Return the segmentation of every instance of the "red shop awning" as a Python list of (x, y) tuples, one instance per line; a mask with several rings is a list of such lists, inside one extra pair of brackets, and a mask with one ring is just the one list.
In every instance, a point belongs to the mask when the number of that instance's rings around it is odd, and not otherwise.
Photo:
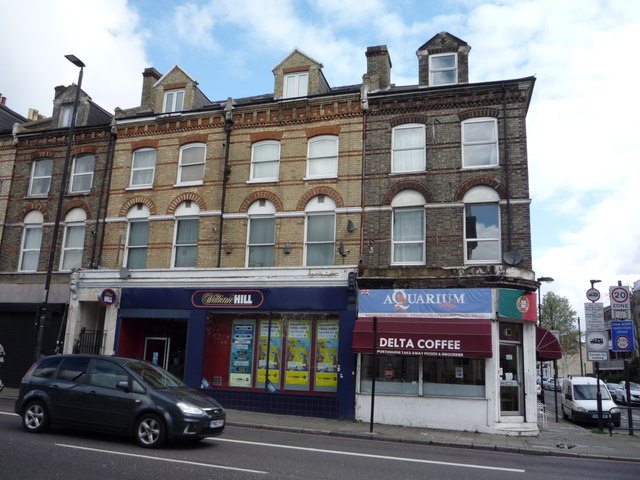
[(541, 361), (554, 360), (560, 359), (562, 356), (561, 346), (556, 336), (549, 330), (545, 328), (536, 326), (536, 342), (537, 360)]
[[(377, 317), (377, 354), (415, 355), (447, 357), (467, 357), (488, 358), (492, 357), (492, 348), (491, 319), (445, 318), (392, 317)], [(356, 320), (353, 337), (353, 351), (359, 353), (373, 354), (374, 328), (373, 317), (361, 317)]]

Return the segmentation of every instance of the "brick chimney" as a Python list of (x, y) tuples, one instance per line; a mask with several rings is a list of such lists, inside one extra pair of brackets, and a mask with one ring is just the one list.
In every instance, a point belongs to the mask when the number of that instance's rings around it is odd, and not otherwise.
[(141, 106), (146, 107), (150, 109), (154, 109), (155, 96), (153, 86), (162, 76), (155, 68), (149, 67), (144, 70), (143, 75), (143, 85), (141, 97)]
[(390, 76), (392, 64), (386, 44), (377, 46), (368, 47), (366, 52), (367, 62), (367, 74), (372, 82), (370, 87), (372, 91), (385, 89), (390, 86)]

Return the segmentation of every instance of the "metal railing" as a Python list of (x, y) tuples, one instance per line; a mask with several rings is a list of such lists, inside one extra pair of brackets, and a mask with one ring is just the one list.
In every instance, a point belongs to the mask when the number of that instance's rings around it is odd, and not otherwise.
[(82, 354), (100, 354), (104, 339), (106, 336), (106, 330), (88, 330), (83, 327), (80, 333), (79, 338), (74, 346), (73, 353)]

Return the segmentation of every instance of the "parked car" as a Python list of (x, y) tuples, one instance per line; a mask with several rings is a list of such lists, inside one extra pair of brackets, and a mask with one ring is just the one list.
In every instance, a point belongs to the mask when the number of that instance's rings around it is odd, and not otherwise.
[(596, 378), (588, 377), (572, 377), (564, 380), (562, 388), (562, 402), (561, 406), (564, 419), (571, 419), (574, 423), (578, 422), (593, 423), (598, 422), (597, 396), (598, 387), (601, 395), (601, 399), (602, 417), (606, 425), (612, 422), (615, 427), (620, 427), (620, 411), (614, 403), (604, 382), (600, 380), (598, 385)]
[(605, 383), (606, 386), (614, 402), (619, 402), (617, 394), (617, 390), (618, 384), (614, 383)]
[[(640, 385), (634, 382), (629, 382), (630, 388), (630, 406), (640, 406)], [(622, 380), (617, 386), (616, 391), (616, 395), (620, 404), (627, 405), (627, 399), (626, 382)]]
[(543, 388), (546, 390), (553, 390), (554, 381), (553, 377), (545, 377), (543, 380)]
[(221, 435), (225, 426), (225, 411), (215, 399), (189, 387), (167, 371), (149, 362), (128, 358), (91, 355), (57, 355), (43, 358), (36, 362), (23, 377), (14, 409), (22, 418), (22, 423), (26, 431), (36, 433), (44, 431), (51, 424), (63, 424), (80, 428), (132, 435), (140, 446), (148, 448), (158, 448), (168, 441), (187, 439), (197, 440), (207, 437)]

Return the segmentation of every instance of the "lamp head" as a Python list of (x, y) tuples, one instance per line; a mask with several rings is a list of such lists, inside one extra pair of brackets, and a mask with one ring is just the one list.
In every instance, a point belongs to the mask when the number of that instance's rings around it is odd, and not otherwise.
[(78, 58), (74, 55), (70, 54), (69, 55), (65, 55), (65, 59), (66, 58), (72, 63), (77, 66), (81, 68), (85, 67), (85, 64)]

